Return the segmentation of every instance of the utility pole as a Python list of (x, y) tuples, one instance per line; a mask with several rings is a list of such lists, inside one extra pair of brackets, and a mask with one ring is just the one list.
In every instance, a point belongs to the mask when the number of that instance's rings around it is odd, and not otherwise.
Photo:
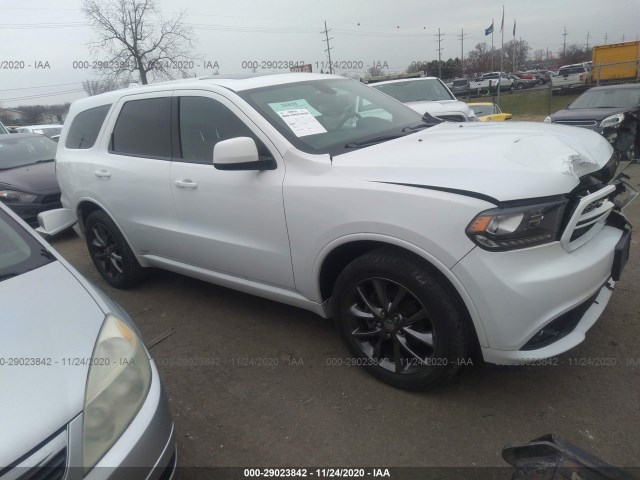
[(605, 46), (607, 44), (608, 34), (609, 33), (605, 32), (604, 42)]
[(567, 35), (566, 26), (564, 26), (563, 41), (563, 62), (566, 55), (566, 37)]
[(622, 43), (626, 42), (625, 41), (625, 35), (623, 32), (622, 39)]
[(331, 51), (333, 47), (330, 47), (330, 43), (329, 43), (333, 38), (334, 37), (329, 38), (328, 35), (329, 31), (332, 31), (327, 29), (327, 25), (325, 20), (324, 24), (325, 28), (321, 33), (325, 33), (325, 38), (327, 49), (326, 47), (325, 52), (327, 52), (329, 65), (329, 73), (333, 75), (333, 67), (331, 59)]
[(546, 51), (546, 59), (548, 62), (549, 58), (549, 49), (547, 46)]
[(464, 75), (464, 37), (468, 35), (469, 34), (464, 34), (464, 29), (461, 29), (461, 34), (457, 36), (460, 39), (461, 43), (461, 59), (462, 75)]
[(438, 67), (439, 73), (438, 78), (441, 78), (442, 76), (441, 54), (442, 49), (441, 46), (441, 37), (445, 35), (445, 34), (440, 33), (440, 28), (438, 29), (438, 33), (439, 34), (433, 35), (438, 37), (438, 50), (437, 48), (438, 54), (438, 58), (439, 62)]
[(589, 46), (590, 32), (588, 32), (586, 36), (586, 47), (587, 51), (589, 50)]

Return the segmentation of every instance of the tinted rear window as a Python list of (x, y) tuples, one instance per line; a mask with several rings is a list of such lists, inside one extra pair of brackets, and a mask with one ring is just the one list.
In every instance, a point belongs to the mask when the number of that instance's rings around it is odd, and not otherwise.
[[(75, 117), (70, 127), (65, 144), (66, 148), (71, 149), (89, 149), (94, 145), (105, 118), (111, 106), (112, 105), (108, 104), (81, 112)], [(51, 133), (52, 136), (57, 133)]]
[(157, 158), (171, 158), (172, 154), (171, 137), (171, 98), (154, 98), (128, 101), (123, 106), (113, 131), (110, 151), (114, 153)]

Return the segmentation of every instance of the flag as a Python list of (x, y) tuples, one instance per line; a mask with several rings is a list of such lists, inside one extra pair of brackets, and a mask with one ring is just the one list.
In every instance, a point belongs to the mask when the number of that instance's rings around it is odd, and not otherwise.
[(503, 14), (501, 22), (501, 27), (500, 31), (502, 34), (504, 27), (504, 11), (503, 9)]
[(492, 18), (492, 23), (489, 27), (485, 29), (485, 36), (492, 34), (494, 29), (494, 23)]
[(516, 21), (514, 18), (513, 34), (514, 38), (516, 34)]

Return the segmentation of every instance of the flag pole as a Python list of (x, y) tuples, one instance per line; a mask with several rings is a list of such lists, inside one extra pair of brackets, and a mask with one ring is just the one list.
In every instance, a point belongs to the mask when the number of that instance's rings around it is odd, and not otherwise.
[(503, 70), (504, 48), (504, 3), (503, 5), (503, 9), (501, 27), (501, 47), (500, 70), (498, 79), (497, 98), (497, 102), (498, 108), (500, 105), (500, 101), (501, 79), (501, 75)]
[(516, 45), (515, 35), (516, 29), (516, 19), (514, 19), (513, 36), (513, 53), (512, 72), (516, 71), (515, 70), (515, 62), (517, 50)]
[(494, 53), (494, 20), (492, 17), (492, 25), (491, 23), (492, 28), (491, 35), (492, 35), (491, 52), (491, 71), (495, 70), (494, 69), (493, 67)]

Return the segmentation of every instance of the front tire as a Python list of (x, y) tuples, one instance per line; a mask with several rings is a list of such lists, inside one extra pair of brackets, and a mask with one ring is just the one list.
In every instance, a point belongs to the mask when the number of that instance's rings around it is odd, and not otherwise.
[(90, 214), (85, 223), (85, 236), (87, 245), (92, 261), (103, 278), (113, 287), (123, 289), (131, 287), (139, 283), (144, 277), (144, 270), (138, 262), (123, 236), (113, 221), (105, 212), (98, 210)]
[(340, 334), (360, 365), (379, 380), (399, 388), (416, 390), (444, 384), (453, 377), (465, 362), (469, 342), (463, 312), (440, 281), (433, 273), (410, 257), (383, 250), (368, 253), (355, 260), (345, 268), (336, 281), (333, 294), (334, 315)]

